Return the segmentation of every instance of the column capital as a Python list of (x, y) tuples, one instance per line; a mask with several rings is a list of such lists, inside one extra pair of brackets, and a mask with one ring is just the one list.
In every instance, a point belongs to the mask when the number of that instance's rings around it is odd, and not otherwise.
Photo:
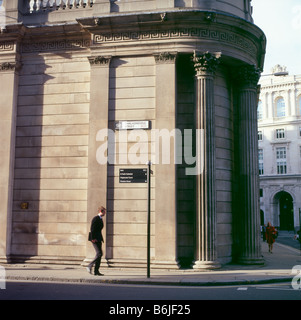
[(214, 53), (208, 52), (198, 53), (195, 51), (192, 59), (196, 73), (197, 76), (213, 76), (220, 62), (221, 53)]
[(90, 56), (92, 57), (88, 57), (88, 59), (90, 63), (91, 66), (97, 66), (104, 67), (109, 66), (110, 62), (112, 58), (111, 56)]
[(261, 69), (258, 68), (254, 65), (249, 65), (239, 68), (235, 74), (236, 82), (239, 84), (240, 88), (249, 88), (256, 89), (257, 91), (258, 84), (261, 74)]
[(176, 62), (177, 52), (163, 52), (154, 54), (156, 64), (174, 63)]
[(18, 62), (4, 62), (0, 63), (0, 72), (11, 71), (17, 71), (21, 68), (21, 64)]

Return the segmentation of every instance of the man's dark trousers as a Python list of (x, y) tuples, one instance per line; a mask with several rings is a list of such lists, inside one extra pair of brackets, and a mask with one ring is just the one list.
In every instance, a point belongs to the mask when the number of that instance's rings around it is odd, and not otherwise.
[(95, 262), (95, 266), (94, 273), (95, 273), (99, 272), (99, 268), (101, 263), (101, 258), (103, 253), (102, 252), (102, 242), (98, 242), (94, 243), (92, 242), (94, 248), (96, 252), (95, 258), (93, 260), (89, 265), (89, 266), (91, 269), (93, 265)]

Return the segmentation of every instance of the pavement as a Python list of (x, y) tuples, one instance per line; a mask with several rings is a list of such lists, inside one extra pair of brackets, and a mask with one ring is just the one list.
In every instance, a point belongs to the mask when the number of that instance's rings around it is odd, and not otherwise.
[(10, 264), (2, 265), (5, 269), (6, 281), (28, 281), (59, 282), (95, 284), (105, 283), (110, 284), (131, 284), (164, 285), (191, 286), (211, 286), (261, 284), (265, 283), (290, 282), (295, 275), (292, 271), (293, 266), (300, 266), (301, 273), (301, 250), (282, 244), (276, 240), (272, 254), (268, 252), (268, 246), (266, 242), (262, 242), (262, 254), (266, 264), (259, 266), (253, 266), (229, 264), (215, 270), (209, 271), (197, 271), (189, 269), (181, 270), (166, 270), (150, 269), (150, 277), (147, 277), (147, 269), (128, 269), (104, 268), (100, 270), (105, 276), (96, 276), (89, 274), (83, 266), (63, 265), (19, 264)]

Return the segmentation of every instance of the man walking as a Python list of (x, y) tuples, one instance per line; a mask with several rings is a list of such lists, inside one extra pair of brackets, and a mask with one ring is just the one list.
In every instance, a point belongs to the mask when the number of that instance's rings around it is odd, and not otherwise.
[(102, 251), (102, 242), (104, 242), (102, 234), (102, 230), (104, 225), (103, 222), (103, 218), (106, 214), (106, 210), (103, 206), (98, 209), (98, 215), (93, 218), (91, 223), (91, 227), (89, 235), (89, 241), (91, 241), (96, 253), (95, 257), (93, 260), (86, 268), (89, 273), (92, 273), (92, 269), (93, 265), (95, 265), (94, 270), (94, 275), (102, 276), (103, 274), (99, 272), (100, 262), (101, 264), (101, 258), (103, 254)]

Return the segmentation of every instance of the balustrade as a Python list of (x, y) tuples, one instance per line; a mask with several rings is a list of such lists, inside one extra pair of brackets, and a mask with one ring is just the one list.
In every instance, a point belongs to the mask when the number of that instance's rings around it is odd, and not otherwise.
[(96, 0), (28, 0), (28, 5), (27, 10), (31, 13), (49, 10), (56, 10), (70, 8), (68, 9), (78, 8), (82, 7), (80, 8), (92, 7), (95, 1)]

